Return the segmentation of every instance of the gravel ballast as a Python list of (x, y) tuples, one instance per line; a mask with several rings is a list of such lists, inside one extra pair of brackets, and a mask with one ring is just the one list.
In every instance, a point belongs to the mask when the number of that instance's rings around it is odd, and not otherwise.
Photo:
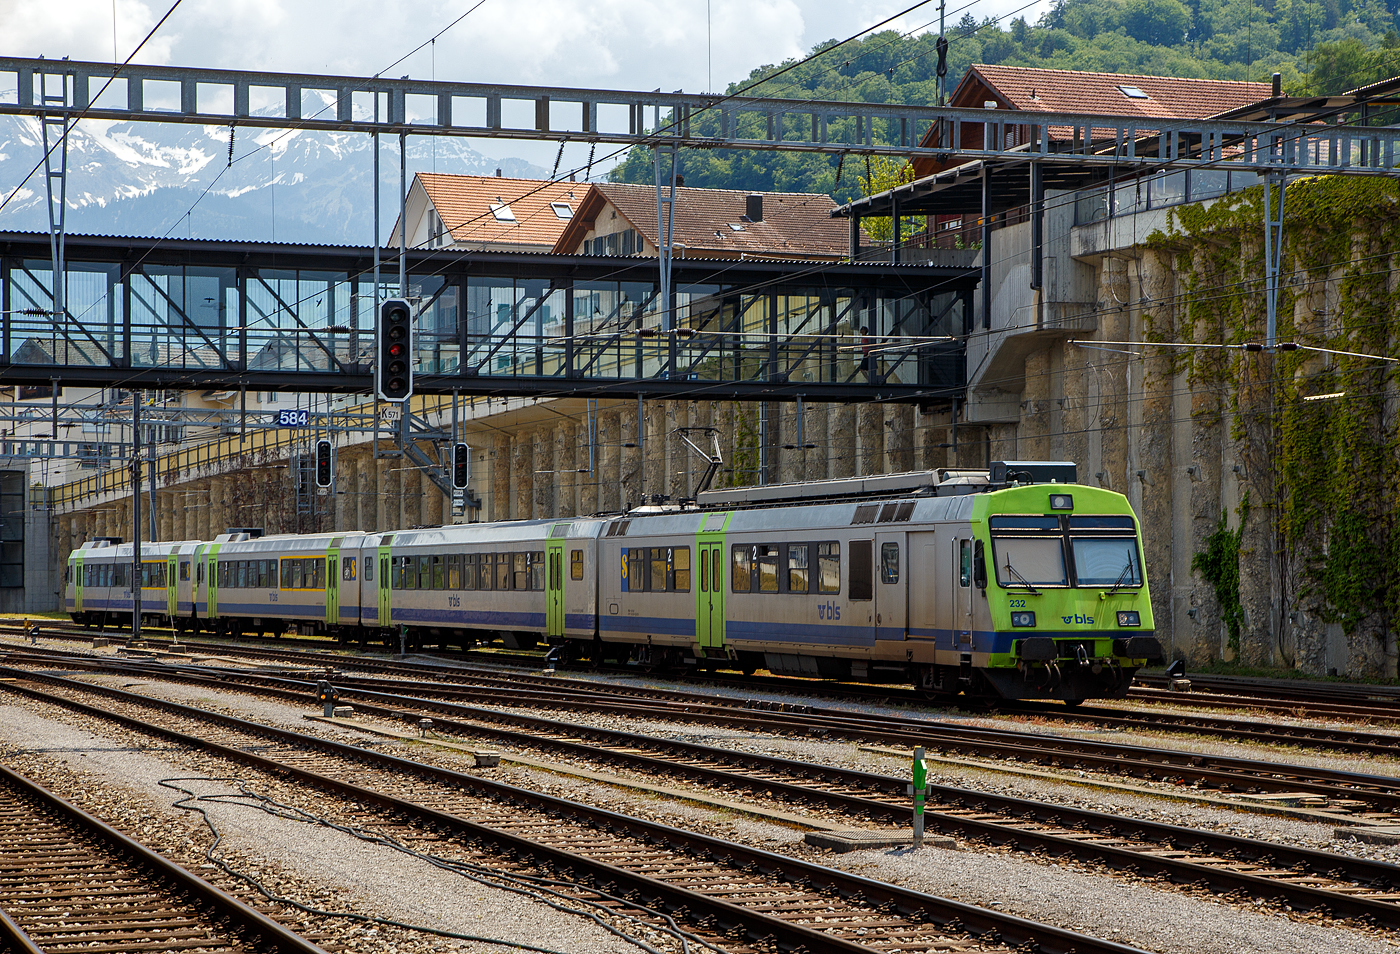
[[(511, 893), (464, 880), (406, 855), (327, 829), (274, 817), (256, 809), (215, 802), (201, 802), (225, 837), (224, 846), (235, 859), (234, 867), (300, 900), (311, 899), (326, 909), (355, 911), (444, 930), (537, 945), (572, 954), (609, 954), (639, 950), (582, 918), (567, 916)], [(162, 779), (189, 778), (189, 770), (112, 739), (37, 714), (26, 707), (0, 705), (0, 730), (6, 764), (33, 777), (37, 763), (48, 759), (78, 775), (54, 771), (37, 781), (81, 786), (80, 790), (57, 793), (103, 810), (113, 823), (142, 841), (161, 837), (197, 848), (200, 856), (210, 840), (197, 815), (171, 807), (181, 795), (159, 784)], [(408, 933), (388, 928), (345, 924), (337, 934), (353, 950), (416, 950), (502, 951), (503, 947)], [(231, 784), (206, 779), (183, 784), (199, 794), (236, 791)], [(196, 873), (208, 877), (211, 871), (196, 865)]]
[[(1213, 954), (1219, 952), (1394, 952), (1397, 948), (1379, 933), (1300, 920), (1207, 896), (1197, 897), (1063, 863), (1041, 863), (1023, 856), (976, 850), (869, 851), (843, 855), (823, 854), (800, 844), (800, 832), (696, 805), (657, 798), (535, 770), (504, 769), (493, 777), (531, 788), (854, 870), (861, 874), (1109, 938), (1165, 954)], [(894, 774), (906, 768), (899, 759), (862, 751), (853, 744), (761, 737), (745, 733), (663, 723), (651, 725), (631, 720), (610, 727), (780, 754), (821, 763), (847, 765)], [(1162, 820), (1219, 827), (1232, 818), (1243, 834), (1315, 845), (1328, 834), (1316, 825), (1271, 817), (1187, 806), (1114, 793), (1100, 810), (1129, 810)], [(314, 710), (244, 695), (150, 680), (110, 677), (133, 690), (320, 734), (361, 735), (345, 728), (306, 724), (300, 716)], [(319, 878), (326, 868), (321, 850), (304, 846), (307, 830), (299, 826), (277, 840), (254, 834), (256, 849), (309, 877)], [(126, 781), (130, 767), (122, 754), (101, 763), (109, 784), (135, 785), (147, 800), (167, 806), (173, 799), (165, 789), (152, 789), (151, 772), (169, 772), (167, 764)], [(368, 900), (400, 901), (401, 882), (356, 876), (349, 883)], [(419, 745), (395, 753), (461, 768), (461, 757)], [(0, 709), (0, 733), (24, 745), (26, 732), (14, 733), (15, 717), (25, 709)], [(79, 732), (66, 760), (93, 758), (72, 753), (103, 746), (101, 739)], [(604, 935), (592, 949), (569, 941), (561, 950), (629, 950)], [(442, 914), (441, 902), (428, 895), (412, 902), (425, 917)], [(1035, 782), (1040, 789), (1061, 788), (1065, 800), (1092, 798), (1075, 786)], [(575, 714), (572, 721), (593, 724), (623, 721)], [(1006, 779), (993, 773), (974, 772), (995, 784)], [(462, 899), (449, 896), (453, 911)], [(525, 904), (511, 895), (507, 905)], [(45, 707), (57, 720), (65, 716)]]

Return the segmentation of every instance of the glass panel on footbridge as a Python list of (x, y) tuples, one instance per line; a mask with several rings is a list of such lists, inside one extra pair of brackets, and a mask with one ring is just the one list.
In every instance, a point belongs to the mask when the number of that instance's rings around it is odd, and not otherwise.
[(646, 316), (654, 311), (656, 288), (650, 283), (596, 280), (576, 282), (573, 287), (574, 366), (581, 377), (612, 379), (632, 377), (639, 359), (639, 331)]
[(65, 315), (53, 316), (52, 262), (44, 260), (23, 260), (11, 268), (10, 360), (17, 364), (99, 367), (113, 367), (122, 356), (124, 322), (120, 268), (116, 264), (68, 262), (64, 287)]
[[(344, 272), (261, 268), (247, 277), (245, 333), (248, 368), (259, 371), (355, 371), (366, 361), (372, 344), (372, 323), (367, 324), (365, 312)], [(229, 353), (232, 360), (239, 356), (236, 348)]]
[(459, 368), (461, 347), (458, 325), (458, 285), (439, 276), (428, 276), (416, 279), (410, 285), (410, 300), (413, 304), (416, 317), (415, 353), (415, 368), (420, 373), (444, 374), (456, 372)]
[(224, 268), (147, 265), (134, 270), (129, 277), (131, 308), (131, 347), (130, 362), (132, 367), (224, 369), (237, 354), (238, 338), (234, 327), (237, 323), (238, 293), (235, 268)]

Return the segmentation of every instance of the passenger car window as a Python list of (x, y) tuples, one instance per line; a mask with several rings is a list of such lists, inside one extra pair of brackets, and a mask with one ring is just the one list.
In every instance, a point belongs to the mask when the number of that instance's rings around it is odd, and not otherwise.
[(840, 593), (840, 542), (831, 542), (818, 544), (818, 577), (819, 593)]
[(873, 599), (872, 545), (870, 540), (850, 541), (849, 598), (854, 601), (864, 601)]
[(677, 547), (672, 550), (673, 589), (678, 592), (689, 592), (691, 587), (691, 577), (690, 547)]
[(899, 583), (899, 544), (894, 542), (886, 542), (881, 545), (881, 582), (888, 584)]
[(810, 582), (809, 577), (809, 547), (805, 544), (800, 545), (788, 545), (787, 550), (787, 561), (788, 591), (794, 593), (809, 593)]
[(778, 547), (774, 545), (761, 545), (755, 548), (755, 557), (757, 565), (759, 592), (779, 592), (778, 563)]
[(575, 581), (579, 581), (583, 579), (584, 564), (583, 557), (583, 551), (580, 549), (571, 550), (570, 561), (570, 578)]
[(746, 593), (751, 591), (751, 563), (749, 547), (745, 545), (735, 545), (732, 549), (732, 591), (736, 593)]

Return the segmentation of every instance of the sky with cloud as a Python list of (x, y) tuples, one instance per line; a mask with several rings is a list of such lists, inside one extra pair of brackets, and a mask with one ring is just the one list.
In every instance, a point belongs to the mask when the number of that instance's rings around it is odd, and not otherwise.
[[(744, 79), (754, 67), (804, 55), (823, 40), (848, 38), (910, 7), (914, 0), (483, 0), (344, 0), (183, 0), (133, 59), (144, 64), (362, 76), (378, 74), (467, 82), (700, 92)], [(173, 0), (0, 0), (0, 55), (123, 61), (169, 10)], [(523, 159), (540, 168), (590, 168), (598, 176), (616, 161), (616, 150), (601, 150), (597, 166), (586, 143), (570, 143), (559, 156), (553, 143), (473, 140), (470, 144), (491, 160)], [(1034, 20), (1040, 8), (1020, 0), (945, 0), (949, 30), (968, 11), (978, 18), (1018, 13)], [(896, 19), (888, 28), (915, 33), (937, 28), (939, 7), (932, 1)]]
[[(144, 63), (280, 71), (369, 75), (388, 70), (390, 75), (478, 82), (704, 91), (712, 74), (716, 88), (745, 76), (753, 67), (803, 55), (822, 40), (847, 37), (911, 5), (908, 0), (487, 0), (428, 47), (390, 66), (473, 7), (478, 0), (184, 0), (135, 59)], [(169, 8), (171, 0), (0, 0), (0, 54), (101, 60), (124, 59)], [(999, 16), (1024, 5), (1016, 0), (947, 0), (949, 27), (968, 11), (978, 17)], [(898, 19), (895, 28), (921, 31), (937, 24), (936, 1)], [(1033, 21), (1039, 7), (1025, 11)]]

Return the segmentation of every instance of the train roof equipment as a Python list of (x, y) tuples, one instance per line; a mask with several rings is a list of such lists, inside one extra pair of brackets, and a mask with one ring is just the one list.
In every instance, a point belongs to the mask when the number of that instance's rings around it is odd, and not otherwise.
[(696, 502), (703, 509), (762, 507), (782, 504), (828, 502), (845, 499), (860, 499), (905, 496), (946, 496), (963, 495), (999, 489), (1014, 485), (1037, 483), (1077, 483), (1077, 467), (1073, 462), (1053, 461), (995, 461), (986, 469), (941, 469), (713, 490), (697, 493)]

